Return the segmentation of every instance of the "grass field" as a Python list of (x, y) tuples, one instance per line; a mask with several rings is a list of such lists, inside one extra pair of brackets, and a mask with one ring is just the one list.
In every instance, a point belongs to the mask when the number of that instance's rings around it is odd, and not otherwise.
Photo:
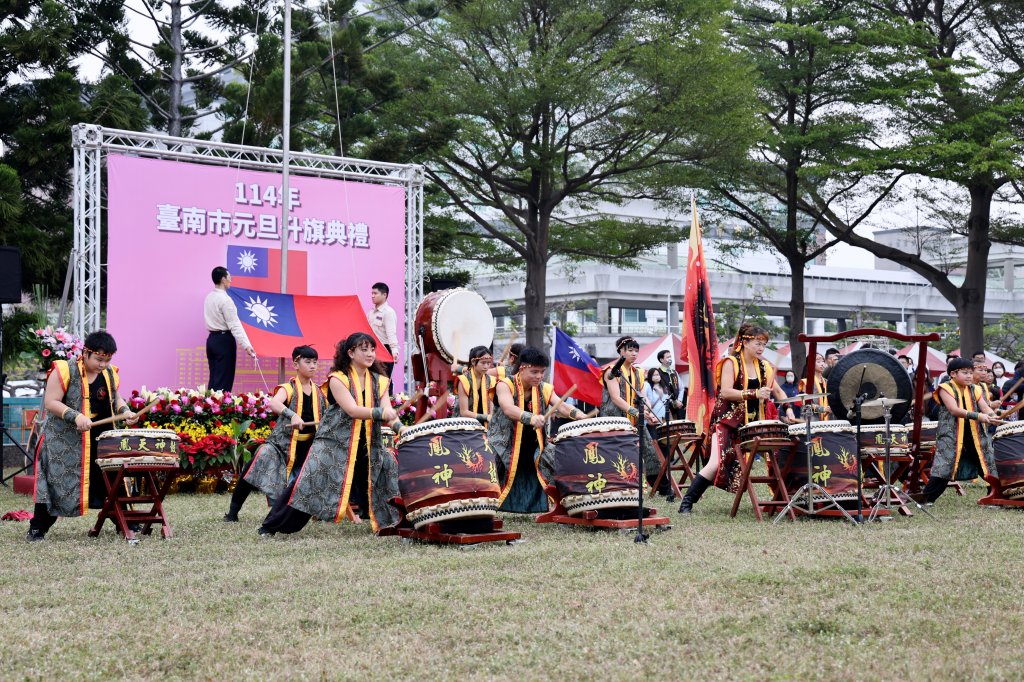
[[(726, 494), (710, 490), (693, 518), (680, 520), (673, 505), (655, 502), (673, 518), (674, 528), (638, 547), (629, 534), (540, 525), (512, 516), (505, 527), (523, 532), (523, 544), (480, 547), (467, 551), (371, 537), (368, 526), (315, 524), (297, 536), (260, 540), (254, 531), (265, 508), (251, 497), (239, 524), (223, 524), (226, 496), (173, 496), (166, 503), (176, 536), (167, 542), (154, 537), (130, 548), (108, 527), (98, 540), (85, 537), (96, 516), (60, 520), (43, 543), (25, 543), (26, 523), (0, 523), (0, 594), (3, 616), (0, 679), (513, 679), (517, 680), (694, 679), (1021, 679), (1024, 675), (1021, 640), (1024, 633), (1024, 515), (1017, 511), (977, 507), (982, 488), (969, 488), (967, 499), (946, 494), (935, 507), (936, 522), (918, 515), (857, 529), (832, 520), (759, 525), (746, 505), (736, 519), (728, 519)], [(30, 507), (30, 499), (0, 490), (0, 512)]]

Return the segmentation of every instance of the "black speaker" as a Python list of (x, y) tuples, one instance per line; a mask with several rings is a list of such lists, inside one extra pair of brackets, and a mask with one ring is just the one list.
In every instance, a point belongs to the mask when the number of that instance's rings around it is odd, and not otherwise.
[(22, 273), (20, 248), (14, 247), (0, 246), (0, 303), (21, 303), (22, 297)]

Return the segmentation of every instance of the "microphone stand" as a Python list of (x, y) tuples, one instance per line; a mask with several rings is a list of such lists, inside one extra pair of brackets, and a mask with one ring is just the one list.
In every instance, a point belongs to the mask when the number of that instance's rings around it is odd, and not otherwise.
[(862, 374), (859, 381), (858, 390), (858, 395), (854, 402), (854, 408), (856, 416), (857, 459), (857, 508), (856, 523), (859, 525), (864, 523), (863, 512), (863, 501), (862, 486), (863, 468), (861, 448), (861, 443), (862, 405), (868, 398), (868, 394), (863, 392), (863, 383), (867, 366), (865, 365), (862, 370)]
[(620, 366), (612, 371), (612, 376), (624, 382), (633, 389), (634, 406), (638, 411), (638, 447), (639, 477), (637, 531), (634, 542), (640, 544), (648, 544), (649, 536), (643, 529), (643, 521), (645, 514), (643, 501), (644, 497), (645, 472), (643, 448), (642, 444), (644, 436), (640, 429), (646, 430), (646, 424), (644, 420), (644, 398), (638, 389), (624, 374)]

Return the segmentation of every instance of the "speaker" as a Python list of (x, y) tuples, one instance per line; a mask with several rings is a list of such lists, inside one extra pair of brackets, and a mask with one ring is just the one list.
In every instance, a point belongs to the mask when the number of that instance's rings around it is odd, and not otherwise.
[(14, 247), (0, 246), (0, 303), (21, 303), (22, 297), (22, 273), (20, 248)]

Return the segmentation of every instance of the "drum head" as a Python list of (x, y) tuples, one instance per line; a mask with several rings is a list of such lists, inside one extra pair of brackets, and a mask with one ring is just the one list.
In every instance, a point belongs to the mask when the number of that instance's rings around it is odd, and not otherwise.
[[(908, 411), (913, 394), (910, 378), (900, 362), (893, 356), (881, 350), (864, 348), (855, 351), (841, 358), (829, 374), (827, 385), (829, 404), (835, 417), (855, 423), (854, 403), (858, 395), (867, 394), (867, 401), (882, 397), (908, 401), (891, 407), (891, 423), (900, 423)], [(883, 407), (864, 407), (862, 411), (862, 425), (883, 422)]]
[(484, 299), (477, 293), (468, 289), (453, 289), (446, 292), (434, 309), (432, 320), (432, 333), (436, 347), (449, 363), (455, 360), (467, 361), (470, 350), (476, 346), (491, 346), (494, 335), (494, 320), (490, 309)]

